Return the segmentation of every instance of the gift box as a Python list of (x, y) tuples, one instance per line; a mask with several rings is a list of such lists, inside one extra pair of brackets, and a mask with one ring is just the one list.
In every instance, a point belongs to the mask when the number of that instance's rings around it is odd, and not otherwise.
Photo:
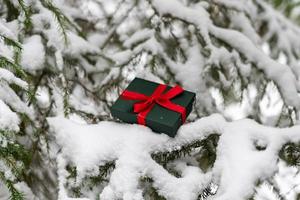
[(127, 123), (136, 123), (148, 126), (154, 131), (160, 133), (164, 133), (172, 137), (174, 137), (180, 126), (185, 122), (186, 118), (190, 113), (195, 99), (195, 93), (184, 90), (179, 86), (172, 87), (162, 84), (160, 84), (139, 78), (135, 78), (122, 93), (111, 108), (111, 115)]

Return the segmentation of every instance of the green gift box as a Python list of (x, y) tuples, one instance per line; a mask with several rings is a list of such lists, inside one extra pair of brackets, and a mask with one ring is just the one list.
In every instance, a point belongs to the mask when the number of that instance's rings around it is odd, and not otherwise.
[(184, 90), (179, 86), (172, 87), (145, 80), (140, 78), (135, 78), (123, 92), (112, 106), (111, 111), (112, 116), (128, 123), (137, 123), (145, 125), (149, 127), (154, 131), (160, 133), (164, 133), (172, 137), (175, 136), (178, 129), (184, 122), (186, 118), (190, 113), (195, 99), (195, 93)]

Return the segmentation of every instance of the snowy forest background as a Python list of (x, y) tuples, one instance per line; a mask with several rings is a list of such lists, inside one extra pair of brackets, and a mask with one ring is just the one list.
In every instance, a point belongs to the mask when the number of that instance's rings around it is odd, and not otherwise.
[[(109, 0), (0, 0), (0, 199), (23, 200), (81, 199), (118, 200), (197, 200), (300, 200), (300, 128), (299, 123), (300, 115), (300, 1), (290, 0)], [(109, 108), (121, 92), (135, 76), (170, 85), (179, 84), (198, 95), (191, 114), (174, 139), (162, 134), (157, 134), (145, 127), (120, 123), (111, 117)]]

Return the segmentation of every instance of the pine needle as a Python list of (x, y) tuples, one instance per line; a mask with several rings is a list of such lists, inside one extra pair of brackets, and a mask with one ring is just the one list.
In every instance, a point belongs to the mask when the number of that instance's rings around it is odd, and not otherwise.
[(6, 186), (10, 193), (10, 197), (9, 200), (24, 200), (24, 195), (23, 193), (18, 191), (14, 186), (14, 185), (13, 181), (7, 179), (5, 176), (4, 172), (0, 171), (0, 181), (1, 179)]
[(30, 7), (26, 6), (25, 2), (23, 1), (25, 0), (18, 0), (20, 7), (23, 12), (25, 16), (24, 25), (26, 30), (30, 30), (32, 27), (31, 14)]
[(74, 23), (72, 23), (70, 19), (65, 15), (61, 12), (61, 10), (54, 5), (51, 0), (41, 0), (42, 5), (51, 11), (55, 17), (58, 23), (60, 29), (64, 38), (64, 41), (67, 46), (68, 42), (67, 34), (66, 30), (68, 25), (69, 25), (72, 27), (82, 36), (84, 35)]
[(25, 79), (27, 78), (27, 74), (25, 72), (22, 68), (22, 67), (17, 64), (13, 61), (5, 57), (0, 55), (0, 68), (4, 68), (14, 72), (16, 72), (16, 74), (20, 77)]

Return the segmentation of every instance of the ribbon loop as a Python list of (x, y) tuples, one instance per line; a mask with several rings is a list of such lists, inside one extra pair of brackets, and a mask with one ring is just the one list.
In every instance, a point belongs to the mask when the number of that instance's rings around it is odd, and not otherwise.
[(134, 112), (137, 113), (137, 120), (139, 124), (145, 125), (145, 120), (147, 115), (152, 109), (155, 104), (156, 103), (163, 107), (181, 114), (182, 123), (184, 123), (186, 119), (186, 110), (185, 108), (170, 101), (170, 99), (171, 99), (180, 94), (184, 91), (181, 87), (177, 85), (169, 90), (165, 93), (163, 95), (163, 93), (167, 87), (166, 85), (162, 84), (160, 84), (151, 95), (152, 96), (149, 96), (135, 92), (134, 92), (126, 90), (120, 95), (126, 99), (133, 100), (139, 100), (140, 102), (135, 103), (134, 106)]

